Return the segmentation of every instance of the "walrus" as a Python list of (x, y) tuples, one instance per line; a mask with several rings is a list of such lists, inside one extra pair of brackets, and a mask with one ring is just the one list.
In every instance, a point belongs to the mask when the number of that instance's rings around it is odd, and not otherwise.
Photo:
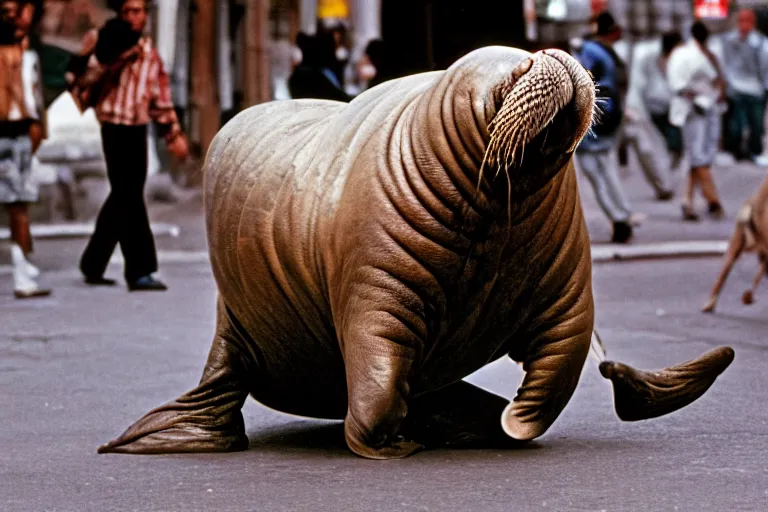
[[(218, 290), (216, 335), (198, 388), (150, 412), (98, 451), (128, 453), (210, 452), (244, 450), (248, 445), (241, 408), (249, 394), (264, 406), (297, 416), (343, 420), (346, 443), (355, 454), (372, 459), (402, 458), (424, 447), (527, 442), (545, 433), (571, 399), (590, 348), (594, 319), (589, 242), (571, 156), (595, 117), (595, 85), (586, 71), (566, 53), (551, 49), (533, 54), (506, 47), (488, 47), (471, 52), (448, 69), (389, 81), (359, 95), (349, 104), (320, 100), (291, 100), (258, 105), (239, 114), (216, 135), (204, 163), (204, 202), (211, 263)], [(618, 362), (602, 361), (599, 371), (614, 383), (615, 409), (621, 419), (638, 420), (666, 414), (699, 398), (733, 359), (733, 350), (723, 346), (691, 362), (657, 373), (640, 372)], [(502, 356), (521, 363), (526, 375), (512, 402), (467, 383), (463, 378)]]
[(768, 178), (765, 178), (753, 195), (740, 208), (734, 230), (729, 242), (724, 259), (723, 266), (714, 284), (707, 301), (701, 310), (706, 313), (711, 313), (715, 310), (719, 295), (736, 260), (745, 252), (756, 252), (758, 259), (758, 269), (750, 287), (742, 294), (742, 304), (749, 305), (754, 302), (754, 295), (761, 280), (768, 270)]

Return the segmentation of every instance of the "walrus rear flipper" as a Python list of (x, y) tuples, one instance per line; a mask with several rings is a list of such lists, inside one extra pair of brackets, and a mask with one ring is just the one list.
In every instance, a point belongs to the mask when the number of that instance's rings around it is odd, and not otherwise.
[(237, 333), (232, 329), (226, 308), (219, 299), (216, 335), (199, 386), (176, 400), (153, 410), (129, 427), (122, 435), (99, 448), (98, 453), (158, 454), (165, 453), (225, 452), (246, 450), (248, 446), (241, 409), (249, 393), (241, 380), (243, 370), (241, 360), (232, 342)]
[[(240, 451), (248, 448), (248, 442), (240, 409), (248, 395), (235, 389), (230, 390), (222, 389), (216, 379), (211, 379), (194, 390), (167, 404), (151, 411), (130, 427), (119, 437), (100, 447), (97, 453), (120, 453), (143, 454)], [(225, 368), (218, 372), (227, 372)]]
[(730, 365), (734, 358), (734, 351), (729, 347), (720, 347), (706, 353), (694, 360), (671, 367), (658, 372), (648, 372), (636, 370), (622, 363), (603, 361), (599, 367), (601, 374), (613, 382), (615, 407), (616, 413), (622, 421), (635, 421), (649, 419), (665, 415), (687, 406), (703, 395), (725, 369)]

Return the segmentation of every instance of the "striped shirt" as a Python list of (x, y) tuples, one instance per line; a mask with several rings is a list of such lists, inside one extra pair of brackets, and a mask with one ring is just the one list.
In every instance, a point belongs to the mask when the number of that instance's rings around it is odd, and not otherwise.
[[(154, 121), (158, 127), (159, 133), (169, 142), (182, 132), (172, 101), (169, 77), (164, 68), (161, 58), (148, 37), (142, 37), (136, 46), (121, 56), (119, 63), (109, 68), (100, 65), (93, 54), (89, 58), (86, 76), (95, 72), (100, 79), (89, 84), (76, 83), (72, 91), (78, 98), (83, 106), (93, 105), (98, 119), (102, 123), (133, 126), (146, 125)], [(89, 98), (93, 94), (98, 97)], [(98, 88), (93, 87), (98, 84)]]

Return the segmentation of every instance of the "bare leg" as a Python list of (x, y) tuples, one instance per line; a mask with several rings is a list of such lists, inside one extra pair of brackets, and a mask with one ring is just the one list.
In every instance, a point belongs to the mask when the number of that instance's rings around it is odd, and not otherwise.
[(700, 167), (695, 169), (701, 186), (702, 194), (709, 203), (719, 202), (719, 198), (716, 186), (709, 167)]
[(725, 258), (723, 268), (718, 276), (710, 295), (708, 301), (702, 309), (703, 312), (710, 313), (714, 311), (718, 297), (732, 267), (735, 262), (744, 250), (745, 240), (744, 228), (741, 223), (737, 223), (734, 233), (731, 238)]
[(224, 452), (245, 450), (248, 446), (241, 409), (248, 394), (248, 388), (244, 381), (247, 369), (237, 347), (237, 334), (231, 323), (225, 307), (219, 298), (216, 333), (205, 369), (198, 387), (175, 400), (148, 413), (125, 431), (120, 437), (100, 447), (98, 453), (120, 453), (145, 454), (199, 452)]
[(699, 167), (693, 170), (697, 174), (698, 180), (701, 186), (702, 194), (709, 204), (720, 204), (720, 200), (714, 180), (712, 176), (711, 169), (708, 167)]
[(766, 271), (765, 266), (760, 262), (759, 268), (755, 277), (752, 284), (752, 287), (743, 294), (742, 300), (743, 304), (748, 305), (753, 304), (754, 300), (754, 294), (760, 282)]
[(698, 180), (695, 171), (695, 169), (691, 169), (686, 180), (686, 183), (683, 198), (683, 205), (692, 208), (694, 207), (694, 194), (696, 185)]
[(28, 211), (28, 205), (25, 203), (14, 203), (7, 205), (9, 216), (11, 236), (13, 242), (20, 246), (25, 256), (31, 253), (33, 248)]

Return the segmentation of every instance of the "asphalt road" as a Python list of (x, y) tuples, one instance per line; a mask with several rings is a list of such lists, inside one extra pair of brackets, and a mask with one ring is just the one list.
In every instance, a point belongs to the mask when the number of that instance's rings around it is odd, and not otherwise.
[[(0, 511), (193, 511), (290, 510), (461, 511), (472, 510), (679, 511), (768, 510), (768, 394), (765, 376), (768, 372), (768, 287), (757, 295), (757, 303), (747, 309), (737, 301), (753, 274), (754, 261), (745, 259), (733, 272), (715, 317), (697, 312), (720, 264), (716, 258), (598, 265), (595, 270), (598, 324), (611, 357), (649, 370), (691, 358), (722, 343), (735, 348), (736, 360), (705, 397), (679, 413), (645, 423), (621, 423), (613, 414), (611, 389), (590, 359), (574, 398), (549, 433), (527, 448), (511, 450), (461, 450), (422, 452), (406, 460), (379, 462), (356, 458), (345, 447), (340, 423), (310, 421), (273, 412), (249, 400), (244, 411), (251, 449), (237, 454), (153, 456), (96, 455), (97, 446), (118, 434), (147, 410), (179, 395), (197, 384), (209, 347), (214, 321), (214, 285), (206, 264), (167, 265), (162, 272), (172, 288), (167, 294), (134, 295), (121, 288), (93, 290), (80, 285), (74, 270), (60, 271), (47, 275), (57, 291), (52, 298), (33, 302), (13, 301), (8, 278), (0, 284)], [(511, 398), (522, 375), (516, 366), (503, 360), (470, 377), (471, 381)]]

